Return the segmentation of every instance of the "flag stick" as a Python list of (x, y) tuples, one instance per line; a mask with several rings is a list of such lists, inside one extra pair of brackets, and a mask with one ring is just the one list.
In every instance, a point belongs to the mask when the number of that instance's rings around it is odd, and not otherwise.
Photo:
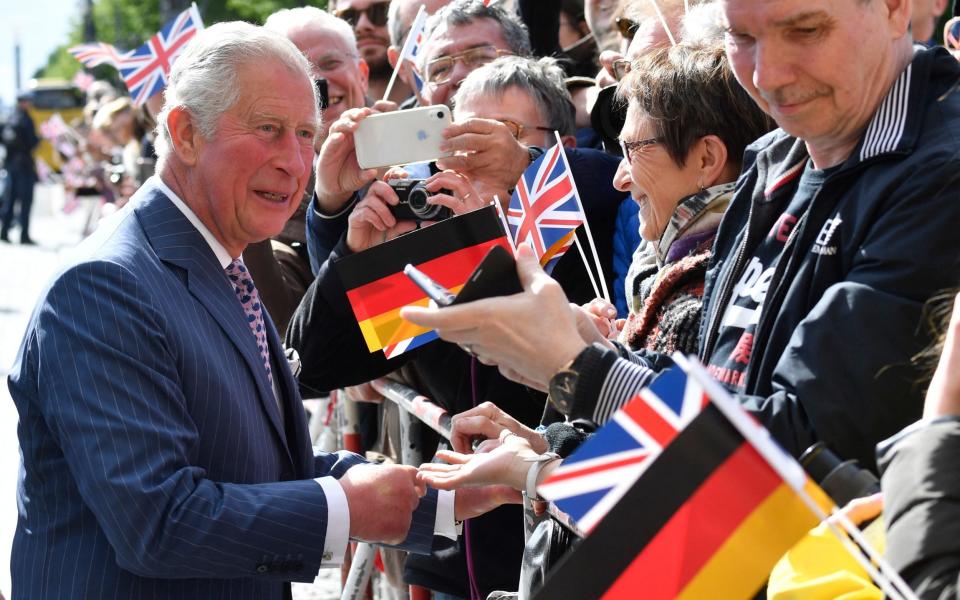
[[(847, 532), (868, 555), (870, 560), (866, 560), (861, 551), (839, 532), (834, 530), (833, 533), (841, 537), (841, 541), (846, 541), (845, 545), (850, 552), (859, 556), (855, 556), (861, 564), (881, 586), (887, 595), (894, 596), (877, 576), (888, 580), (886, 585), (895, 587), (900, 597), (916, 600), (916, 596), (899, 574), (870, 544), (864, 537), (859, 528), (841, 511), (835, 509), (832, 514), (843, 530)], [(876, 564), (877, 573), (873, 572), (867, 565), (874, 566), (870, 561), (871, 560)], [(828, 525), (833, 531), (835, 523), (828, 521)]]
[(498, 195), (493, 195), (494, 200), (491, 202), (495, 207), (498, 216), (504, 228), (504, 231), (508, 241), (515, 255), (516, 255), (517, 248), (510, 229), (508, 220), (503, 212), (501, 204)]
[(589, 262), (578, 236), (576, 234), (576, 229), (573, 233), (576, 246), (581, 256), (590, 281), (592, 285), (595, 297), (600, 298), (601, 296), (595, 277), (589, 264)]
[(397, 63), (392, 73), (384, 94), (383, 100), (388, 100), (393, 86), (404, 63), (407, 59), (411, 46), (414, 42), (418, 34), (417, 30), (422, 18), (421, 14), (426, 11), (425, 5), (421, 4), (413, 22), (413, 26), (409, 32), (401, 50)]
[[(659, 7), (656, 0), (649, 0), (653, 6), (662, 26), (666, 33), (670, 41), (672, 46), (676, 46), (677, 44), (675, 39), (669, 28), (664, 16)], [(686, 0), (685, 3), (686, 6)]]
[[(597, 252), (592, 234), (585, 210), (581, 202), (575, 179), (572, 175), (572, 171), (563, 148), (559, 133), (555, 130), (556, 143), (560, 146), (560, 154), (570, 175), (573, 186), (575, 198), (579, 208), (584, 217), (583, 224), (592, 255), (596, 265), (601, 287), (603, 292), (602, 298), (612, 304), (610, 295), (607, 289), (606, 283), (601, 264), (599, 260)], [(587, 268), (592, 280), (593, 276), (589, 267)], [(579, 246), (579, 239), (576, 244)], [(597, 288), (596, 283), (593, 288)]]

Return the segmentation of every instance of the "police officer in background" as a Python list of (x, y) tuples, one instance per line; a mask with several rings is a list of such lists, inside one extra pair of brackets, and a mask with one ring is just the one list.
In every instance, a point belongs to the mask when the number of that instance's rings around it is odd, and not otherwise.
[(0, 212), (0, 241), (9, 242), (9, 230), (13, 220), (15, 206), (19, 206), (18, 217), (21, 244), (34, 244), (29, 235), (29, 223), (34, 191), (37, 175), (32, 154), (39, 142), (34, 124), (28, 111), (32, 102), (32, 95), (28, 92), (21, 92), (17, 98), (17, 107), (13, 116), (0, 130), (0, 141), (6, 149), (6, 169), (8, 173), (8, 183)]

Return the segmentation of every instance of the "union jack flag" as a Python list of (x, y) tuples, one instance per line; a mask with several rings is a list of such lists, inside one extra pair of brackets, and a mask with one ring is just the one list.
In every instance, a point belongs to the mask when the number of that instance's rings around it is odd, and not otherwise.
[(663, 373), (613, 416), (611, 420), (571, 455), (537, 488), (543, 498), (553, 501), (557, 508), (568, 515), (584, 533), (589, 533), (633, 485), (650, 464), (707, 403), (708, 399), (702, 387), (677, 366)]
[(575, 241), (575, 230), (586, 220), (572, 175), (563, 154), (563, 147), (558, 143), (549, 149), (526, 169), (518, 182), (506, 214), (512, 235), (517, 246), (530, 240), (543, 268), (549, 273), (555, 263)]
[(119, 68), (127, 52), (119, 50), (111, 44), (100, 42), (95, 43), (81, 44), (70, 47), (67, 51), (86, 67), (91, 68), (104, 64)]
[(148, 99), (165, 88), (171, 65), (190, 39), (204, 28), (197, 8), (194, 4), (166, 24), (161, 30), (142, 45), (124, 56), (119, 69), (135, 105), (140, 106)]
[(417, 58), (422, 48), (424, 40), (424, 35), (426, 20), (428, 16), (424, 5), (421, 5), (409, 32), (401, 54), (402, 60), (408, 60), (411, 64), (411, 71), (413, 75), (416, 88), (418, 92), (422, 90), (424, 82), (417, 68)]

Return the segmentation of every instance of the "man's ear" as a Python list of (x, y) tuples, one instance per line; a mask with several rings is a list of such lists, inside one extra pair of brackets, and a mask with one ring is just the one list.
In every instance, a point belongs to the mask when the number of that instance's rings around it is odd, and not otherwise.
[(172, 148), (177, 157), (185, 164), (193, 167), (197, 162), (202, 140), (199, 131), (193, 122), (193, 116), (183, 107), (172, 108), (167, 116), (166, 124), (172, 143)]
[(883, 0), (888, 12), (888, 21), (891, 31), (896, 39), (906, 36), (910, 37), (911, 14), (912, 10), (913, 0)]

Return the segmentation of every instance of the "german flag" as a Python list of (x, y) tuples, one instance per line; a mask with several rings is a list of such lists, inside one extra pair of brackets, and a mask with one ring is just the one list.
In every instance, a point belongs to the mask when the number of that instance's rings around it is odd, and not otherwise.
[(646, 599), (655, 600), (678, 598), (752, 598), (763, 585), (777, 560), (820, 520), (807, 502), (812, 499), (825, 512), (831, 501), (799, 470), (799, 481), (787, 482), (713, 403), (709, 405), (679, 434), (590, 535), (579, 544), (551, 572), (535, 599), (562, 598)]
[(347, 296), (370, 352), (396, 347), (405, 341), (432, 331), (402, 320), (398, 313), (406, 305), (426, 306), (429, 302), (427, 295), (402, 272), (406, 264), (412, 264), (441, 285), (456, 294), (493, 246), (500, 245), (509, 250), (510, 246), (494, 207), (489, 206), (424, 227), (364, 251), (338, 260), (334, 266), (347, 292)]

